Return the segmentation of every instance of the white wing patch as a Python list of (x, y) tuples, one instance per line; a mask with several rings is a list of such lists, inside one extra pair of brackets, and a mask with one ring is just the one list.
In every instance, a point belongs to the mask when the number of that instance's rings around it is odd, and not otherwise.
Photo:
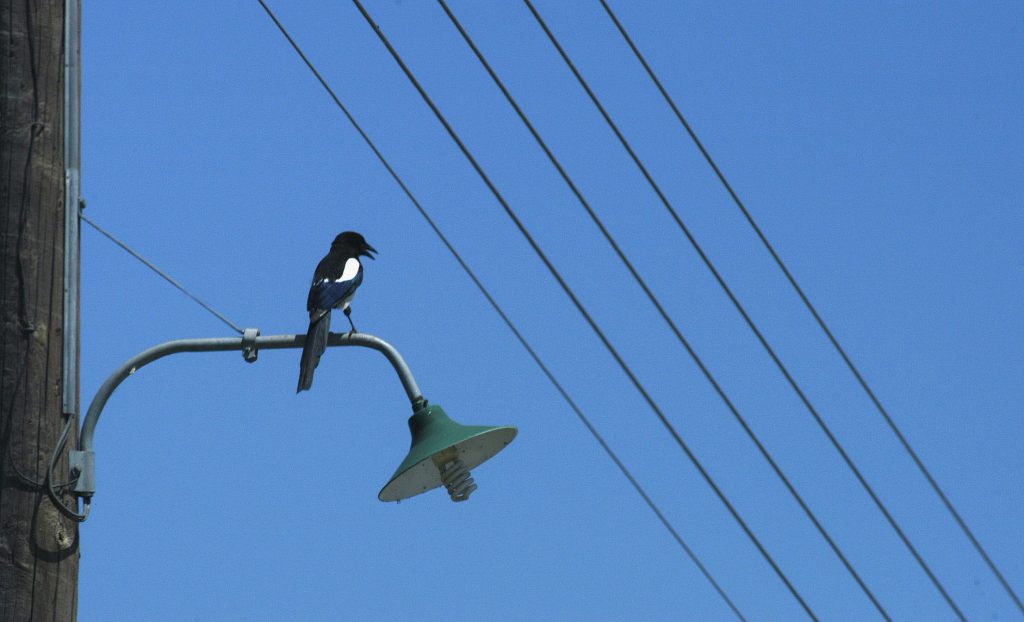
[(360, 262), (355, 258), (349, 258), (346, 262), (341, 277), (334, 282), (339, 282), (351, 280), (355, 278), (360, 267)]

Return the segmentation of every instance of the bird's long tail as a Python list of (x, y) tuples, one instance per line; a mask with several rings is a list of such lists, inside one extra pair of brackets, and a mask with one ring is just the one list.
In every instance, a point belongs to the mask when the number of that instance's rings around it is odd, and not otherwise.
[(322, 355), (326, 349), (330, 325), (330, 313), (328, 312), (318, 319), (314, 319), (310, 323), (300, 361), (300, 374), (296, 393), (310, 389), (313, 381), (314, 371), (317, 366)]

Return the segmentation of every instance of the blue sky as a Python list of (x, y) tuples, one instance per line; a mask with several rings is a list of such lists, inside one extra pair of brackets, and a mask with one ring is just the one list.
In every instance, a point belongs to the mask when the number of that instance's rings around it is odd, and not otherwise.
[[(142, 369), (113, 394), (96, 433), (98, 493), (81, 537), (80, 620), (255, 620), (414, 619), (729, 620), (735, 617), (568, 408), (254, 1), (85, 4), (83, 15), (83, 189), (89, 217), (126, 241), (238, 324), (273, 334), (304, 332), (306, 291), (313, 268), (338, 231), (360, 230), (379, 252), (352, 307), (358, 328), (391, 341), (407, 359), (426, 396), (462, 423), (518, 426), (517, 441), (473, 473), (480, 488), (468, 503), (453, 505), (440, 490), (394, 505), (375, 498), (408, 450), (408, 403), (385, 359), (373, 352), (333, 348), (322, 361), (311, 393), (295, 396), (298, 351), (266, 351), (250, 366), (236, 353), (178, 355)], [(611, 5), (763, 229), (910, 441), (1018, 593), (1024, 592), (1023, 356), (1024, 192), (1024, 8), (1018, 3), (619, 3)], [(802, 620), (804, 613), (601, 345), (350, 3), (278, 2), (270, 5), (417, 197), (748, 620)], [(451, 7), (741, 413), (893, 619), (954, 620), (954, 616), (733, 308), (521, 3), (452, 1)], [(658, 316), (435, 2), (367, 2), (368, 9), (511, 205), (686, 441), (816, 614), (831, 621), (881, 618)], [(871, 485), (969, 620), (1021, 617), (843, 365), (624, 44), (598, 3), (537, 1), (537, 7), (703, 247)], [(177, 338), (231, 336), (229, 329), (87, 226), (83, 228), (82, 403), (115, 367), (150, 345)]]

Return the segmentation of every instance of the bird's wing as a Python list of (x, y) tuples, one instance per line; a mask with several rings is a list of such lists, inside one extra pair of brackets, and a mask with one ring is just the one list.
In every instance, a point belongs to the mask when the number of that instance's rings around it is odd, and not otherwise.
[(329, 310), (343, 303), (343, 301), (355, 291), (357, 284), (355, 280), (347, 281), (326, 281), (316, 284), (310, 289), (311, 310)]
[(362, 271), (360, 268), (352, 278), (345, 280), (324, 280), (313, 284), (310, 290), (308, 300), (308, 308), (311, 313), (320, 311), (325, 312), (342, 305), (351, 299), (362, 280)]
[(326, 311), (336, 307), (341, 304), (352, 295), (361, 282), (363, 273), (361, 263), (356, 258), (349, 258), (345, 263), (340, 273), (335, 269), (331, 275), (321, 275), (319, 266), (310, 289), (307, 300), (307, 310), (311, 312), (318, 311)]

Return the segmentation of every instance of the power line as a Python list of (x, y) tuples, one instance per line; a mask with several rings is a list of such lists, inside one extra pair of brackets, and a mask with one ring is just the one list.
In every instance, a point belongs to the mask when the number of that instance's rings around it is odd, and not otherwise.
[(638, 272), (550, 149), (444, 0), (437, 0), (441, 7), (531, 134), (590, 217), (666, 323), (755, 445), (819, 532), (863, 591), (886, 620), (891, 620), (887, 612), (856, 571), (838, 546), (764, 446), (691, 345), (681, 332), (647, 284)]
[(960, 620), (967, 622), (957, 605), (914, 546), (826, 424), (751, 318), (671, 204), (573, 63), (543, 19), (529, 0), (523, 0), (562, 58), (657, 195), (685, 236), (759, 341), (843, 460), (930, 580)]
[(654, 501), (647, 493), (550, 370), (509, 317), (457, 251), (368, 136), (319, 73), (311, 62), (263, 0), (258, 1), (267, 14), (359, 134), (443, 244), (552, 384), (594, 438), (619, 469), (677, 543), (738, 618), (746, 622), (745, 618), (699, 558), (683, 539)]
[(95, 229), (120, 247), (160, 276), (191, 299), (231, 328), (242, 335), (244, 331), (206, 303), (193, 294), (173, 278), (161, 270), (142, 256), (136, 251), (82, 214), (80, 212), (80, 218)]
[(748, 526), (690, 449), (593, 319), (512, 209), (440, 111), (414, 76), (359, 0), (352, 0), (399, 66), (441, 123), (482, 180), (498, 201), (537, 255), (542, 261), (598, 337), (629, 378), (662, 423), (716, 494), (803, 608), (812, 619), (818, 620), (805, 601)]
[(683, 115), (606, 1), (599, 0), (608, 15), (685, 130), (784, 275), (792, 287), (862, 388), (960, 528), (1023, 614), (1024, 604), (1009, 584), (1007, 580), (962, 518), (904, 435), (832, 332), (755, 220)]

